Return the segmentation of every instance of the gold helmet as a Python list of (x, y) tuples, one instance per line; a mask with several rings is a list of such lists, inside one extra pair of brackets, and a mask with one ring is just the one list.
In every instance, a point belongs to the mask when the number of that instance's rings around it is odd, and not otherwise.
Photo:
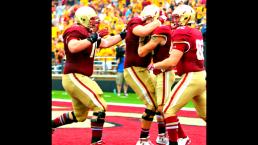
[(75, 13), (75, 21), (80, 24), (86, 27), (87, 28), (91, 27), (90, 26), (90, 19), (94, 17), (97, 17), (97, 14), (93, 8), (87, 6), (83, 6), (83, 7), (78, 8)]
[(177, 5), (184, 4), (188, 1), (186, 0), (175, 0), (175, 4)]
[(149, 18), (147, 17), (157, 18), (159, 15), (159, 11), (160, 11), (159, 7), (158, 7), (154, 5), (147, 5), (147, 7), (146, 5), (140, 14), (140, 16), (144, 19)]
[(175, 8), (175, 9), (172, 13), (172, 17), (174, 17), (173, 19), (175, 22), (175, 19), (174, 18), (177, 17), (178, 19), (178, 21), (173, 23), (177, 23), (176, 25), (184, 26), (188, 24), (194, 24), (195, 22), (195, 12), (193, 8), (191, 6), (187, 5), (179, 5), (179, 6)]

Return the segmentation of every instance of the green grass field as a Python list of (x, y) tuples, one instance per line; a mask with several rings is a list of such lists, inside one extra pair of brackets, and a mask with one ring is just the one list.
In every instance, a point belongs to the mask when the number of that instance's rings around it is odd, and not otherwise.
[[(118, 96), (112, 92), (104, 92), (104, 98), (107, 102), (118, 103), (135, 104), (143, 104), (139, 99), (137, 95), (134, 93), (128, 93), (130, 94), (126, 97), (122, 95), (124, 94), (121, 94), (121, 96)], [(65, 99), (69, 100), (71, 99), (69, 95), (64, 91), (56, 90), (52, 90), (52, 98), (59, 99)], [(192, 102), (190, 102), (184, 107), (188, 107), (190, 108), (194, 107)]]

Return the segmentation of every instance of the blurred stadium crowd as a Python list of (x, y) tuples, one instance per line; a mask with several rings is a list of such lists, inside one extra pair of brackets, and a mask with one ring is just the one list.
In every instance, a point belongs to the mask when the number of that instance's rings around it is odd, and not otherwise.
[[(109, 30), (109, 35), (113, 35), (117, 34), (122, 31), (125, 27), (127, 22), (133, 17), (139, 15), (145, 5), (154, 4), (161, 8), (163, 14), (165, 14), (168, 18), (165, 24), (170, 24), (170, 15), (176, 7), (181, 3), (187, 4), (191, 6), (195, 9), (196, 13), (196, 23), (194, 27), (200, 29), (204, 36), (204, 44), (206, 41), (206, 0), (52, 0), (52, 71), (57, 69), (57, 73), (61, 73), (63, 62), (64, 64), (65, 58), (64, 49), (62, 35), (65, 29), (73, 24), (75, 11), (81, 6), (88, 5), (94, 7), (97, 12), (99, 17), (101, 21), (99, 29), (103, 29), (105, 28)], [(120, 43), (112, 49), (102, 49), (97, 51), (95, 60), (98, 62), (104, 61), (107, 62), (115, 62), (115, 58), (116, 54), (115, 47), (116, 47), (122, 44)], [(110, 69), (114, 69), (116, 68), (111, 66)]]

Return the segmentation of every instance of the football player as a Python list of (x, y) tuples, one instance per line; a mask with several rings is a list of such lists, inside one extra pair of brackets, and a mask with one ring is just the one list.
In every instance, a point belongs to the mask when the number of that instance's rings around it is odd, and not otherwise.
[[(158, 69), (154, 69), (153, 71), (155, 82), (155, 93), (157, 98), (157, 102), (158, 108), (156, 116), (159, 128), (158, 132), (159, 132), (158, 138), (155, 141), (159, 144), (169, 144), (169, 142), (167, 138), (165, 138), (166, 135), (166, 131), (165, 127), (163, 109), (164, 104), (166, 101), (170, 92), (173, 83), (174, 83), (175, 79), (175, 75), (171, 68), (164, 70)], [(138, 53), (140, 57), (143, 57), (152, 52), (153, 58), (153, 63), (158, 62), (163, 60), (169, 57), (169, 53), (171, 46), (171, 37), (172, 31), (170, 26), (166, 25), (163, 25), (158, 27), (153, 31), (151, 35), (151, 39), (145, 44), (142, 42), (139, 43)], [(190, 142), (190, 141), (189, 137), (187, 137), (179, 124), (179, 128), (180, 132), (179, 137), (182, 138), (178, 140), (178, 144), (180, 145), (184, 145), (187, 143), (185, 142)], [(159, 138), (163, 138), (165, 139), (161, 140)], [(163, 17), (165, 17), (164, 14)]]
[(127, 24), (126, 31), (127, 29), (126, 39), (125, 37), (126, 46), (124, 70), (124, 75), (125, 79), (128, 84), (134, 91), (138, 95), (140, 99), (144, 103), (146, 107), (141, 120), (141, 125), (142, 131), (141, 129), (140, 137), (136, 145), (153, 145), (149, 139), (149, 131), (153, 118), (156, 113), (157, 105), (156, 101), (155, 92), (154, 82), (151, 77), (149, 73), (147, 68), (151, 60), (151, 54), (149, 54), (144, 57), (140, 57), (138, 54), (139, 37), (146, 37), (146, 42), (150, 33), (157, 27), (161, 25), (161, 22), (157, 18), (159, 14), (159, 8), (153, 5), (147, 5), (142, 11), (139, 17), (133, 17)]
[(181, 78), (181, 79), (173, 88), (169, 95), (168, 100), (165, 104), (163, 109), (166, 125), (167, 133), (168, 131), (170, 145), (178, 145), (177, 141), (178, 137), (178, 123), (177, 112), (185, 105), (192, 100), (194, 104), (198, 114), (206, 122), (206, 71), (204, 66), (203, 45), (203, 40), (202, 33), (198, 29), (190, 27), (195, 20), (195, 12), (193, 8), (187, 5), (180, 5), (173, 11), (172, 16), (173, 22), (178, 26), (172, 34), (172, 40), (173, 46), (170, 52), (170, 56), (166, 59), (162, 61), (154, 63), (151, 67), (153, 69), (158, 69), (167, 70), (176, 67), (177, 73)]
[(84, 6), (77, 9), (75, 13), (75, 17), (76, 23), (70, 27), (66, 29), (63, 35), (65, 53), (66, 55), (66, 60), (64, 69), (64, 73), (62, 79), (62, 84), (66, 92), (70, 95), (72, 99), (73, 111), (65, 113), (58, 117), (52, 120), (52, 128), (59, 127), (63, 125), (68, 124), (75, 122), (83, 122), (87, 118), (89, 110), (93, 110), (93, 115), (91, 118), (91, 126), (92, 132), (91, 145), (99, 145), (103, 144), (102, 139), (102, 135), (103, 127), (105, 120), (107, 105), (105, 101), (102, 96), (103, 92), (96, 82), (90, 78), (93, 72), (93, 64), (95, 52), (95, 48), (104, 48), (109, 47), (116, 44), (125, 38), (127, 32), (123, 31), (120, 34), (103, 39), (103, 37), (109, 33), (105, 30), (98, 30), (99, 19), (95, 10), (90, 7)]

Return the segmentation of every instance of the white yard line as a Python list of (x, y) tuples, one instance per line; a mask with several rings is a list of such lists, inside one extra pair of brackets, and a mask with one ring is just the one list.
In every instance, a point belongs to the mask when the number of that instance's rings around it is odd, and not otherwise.
[[(107, 102), (108, 105), (122, 106), (135, 107), (140, 107), (144, 108), (145, 106), (146, 105), (140, 104), (134, 104), (120, 103), (113, 103)], [(71, 102), (71, 100), (65, 99), (52, 99), (52, 101), (68, 102), (72, 103)], [(192, 108), (184, 107), (180, 110), (189, 111), (196, 111), (195, 108)]]
[[(181, 124), (189, 125), (200, 126), (206, 126), (206, 122), (199, 118), (187, 117), (180, 117), (179, 115), (178, 119), (179, 118)], [(137, 113), (119, 112), (106, 112), (106, 115), (109, 116), (129, 117), (134, 118), (141, 118), (142, 114), (141, 113)], [(88, 118), (86, 121), (82, 122), (75, 123), (62, 126), (61, 128), (86, 128), (84, 127), (90, 128), (90, 121)], [(67, 111), (53, 111), (52, 114), (52, 118), (55, 118), (66, 112)], [(104, 127), (112, 127), (115, 126), (107, 122), (105, 122)], [(88, 115), (88, 116), (92, 116), (92, 111), (90, 111)], [(156, 117), (155, 117), (153, 121), (153, 122), (157, 122)]]

